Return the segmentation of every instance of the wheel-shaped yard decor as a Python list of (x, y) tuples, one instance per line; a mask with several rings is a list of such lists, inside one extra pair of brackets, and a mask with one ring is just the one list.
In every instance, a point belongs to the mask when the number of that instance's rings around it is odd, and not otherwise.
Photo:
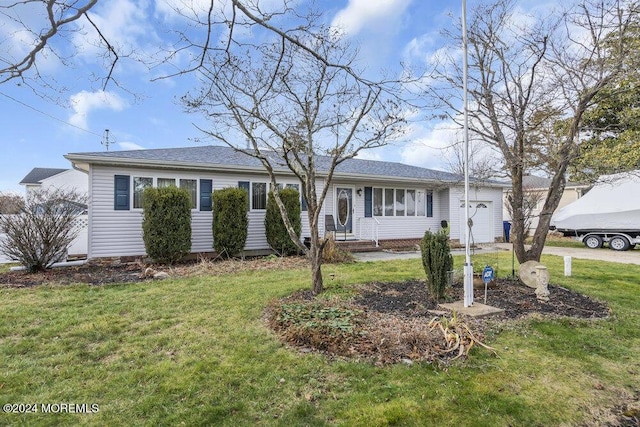
[(589, 235), (585, 237), (583, 241), (585, 245), (589, 248), (594, 249), (601, 248), (603, 244), (603, 241), (601, 237), (597, 235)]
[(617, 235), (610, 239), (609, 243), (609, 247), (613, 250), (620, 251), (625, 251), (629, 249), (630, 248), (630, 244), (629, 240), (625, 237), (620, 235)]

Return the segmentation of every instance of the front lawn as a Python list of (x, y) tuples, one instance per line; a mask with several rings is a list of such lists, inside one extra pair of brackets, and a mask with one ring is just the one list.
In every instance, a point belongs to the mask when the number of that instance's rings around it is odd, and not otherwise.
[[(616, 421), (623, 411), (635, 415), (640, 379), (640, 266), (573, 260), (573, 278), (563, 278), (563, 259), (549, 256), (543, 259), (550, 270), (553, 283), (577, 290), (608, 303), (614, 312), (608, 320), (547, 319), (539, 317), (494, 326), (487, 339), (499, 356), (478, 348), (473, 351), (470, 359), (443, 370), (428, 364), (377, 366), (362, 362), (331, 360), (314, 353), (299, 353), (284, 347), (264, 323), (264, 311), (271, 301), (309, 286), (307, 269), (236, 272), (120, 285), (43, 286), (32, 288), (0, 288), (0, 395), (2, 404), (76, 404), (98, 405), (98, 412), (79, 414), (57, 413), (1, 414), (0, 424), (23, 425), (369, 425), (600, 425)], [(328, 291), (344, 292), (351, 284), (415, 279), (425, 277), (419, 259), (324, 267)], [(501, 274), (510, 272), (511, 254), (500, 253)]]

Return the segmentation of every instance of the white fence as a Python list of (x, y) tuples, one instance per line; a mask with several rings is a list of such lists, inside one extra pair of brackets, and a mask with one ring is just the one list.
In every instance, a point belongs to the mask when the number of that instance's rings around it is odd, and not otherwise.
[[(88, 215), (80, 215), (74, 221), (74, 226), (78, 231), (78, 235), (69, 247), (67, 252), (71, 256), (83, 256), (87, 254), (88, 250)], [(4, 254), (0, 253), (0, 263), (4, 263), (15, 262), (7, 258)], [(0, 240), (4, 238), (4, 234), (0, 233)]]

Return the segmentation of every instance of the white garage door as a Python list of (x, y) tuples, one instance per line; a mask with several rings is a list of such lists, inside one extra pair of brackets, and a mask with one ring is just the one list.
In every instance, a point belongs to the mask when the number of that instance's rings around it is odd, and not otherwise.
[[(494, 228), (492, 210), (492, 202), (486, 201), (470, 201), (469, 215), (473, 223), (471, 230), (471, 243), (485, 243), (494, 242)], [(461, 235), (460, 242), (465, 244), (466, 230), (464, 221), (465, 217), (464, 208), (464, 202), (462, 202), (460, 206), (460, 231)]]

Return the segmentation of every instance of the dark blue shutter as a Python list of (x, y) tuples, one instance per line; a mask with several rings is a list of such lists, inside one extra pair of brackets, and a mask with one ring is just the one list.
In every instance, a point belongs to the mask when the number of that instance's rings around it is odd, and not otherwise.
[(365, 217), (372, 217), (372, 187), (365, 187), (364, 189), (365, 201), (364, 199), (365, 205), (364, 207)]
[(114, 210), (130, 210), (130, 176), (126, 175), (114, 175)]
[(433, 193), (431, 192), (427, 192), (427, 198), (426, 196), (427, 206), (427, 217), (433, 217)]
[(301, 197), (301, 211), (306, 211), (308, 210), (306, 198), (305, 198), (303, 194)]
[(212, 179), (200, 179), (200, 211), (212, 211)]
[(248, 181), (239, 181), (238, 183), (238, 187), (247, 191), (248, 199), (247, 197), (248, 202), (247, 206), (247, 210), (250, 210), (250, 203), (251, 203), (249, 199), (250, 197), (250, 182)]

